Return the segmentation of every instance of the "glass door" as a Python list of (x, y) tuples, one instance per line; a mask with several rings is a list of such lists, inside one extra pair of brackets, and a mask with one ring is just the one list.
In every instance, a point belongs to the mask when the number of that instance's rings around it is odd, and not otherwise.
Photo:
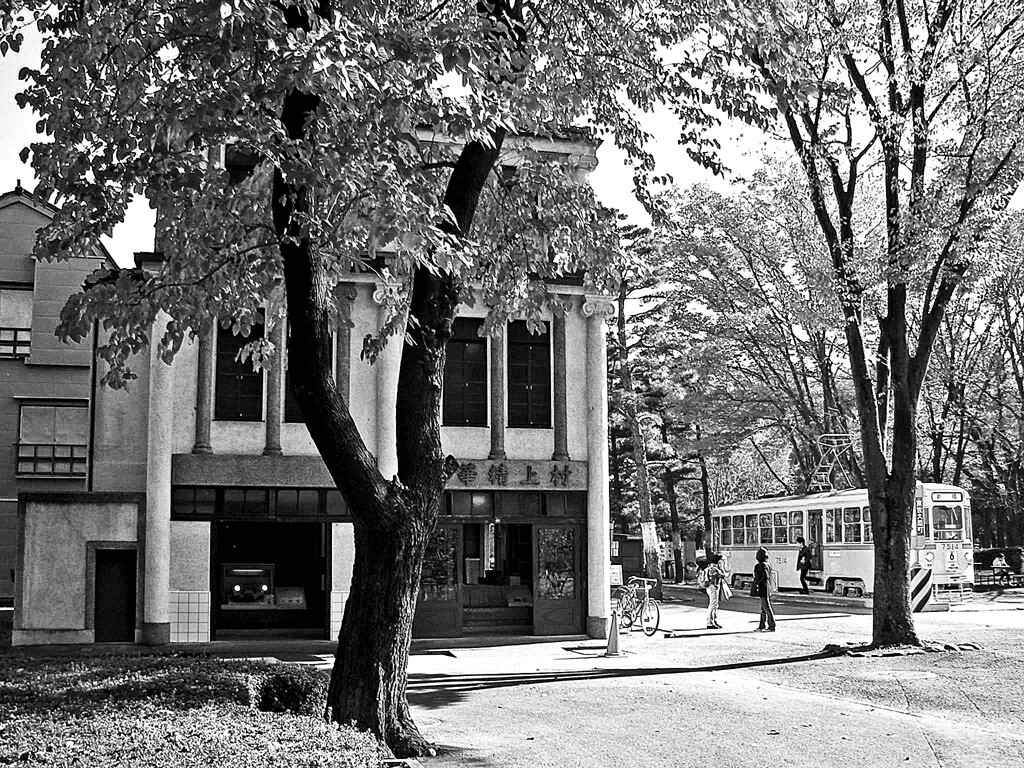
[(534, 635), (574, 634), (583, 632), (583, 607), (582, 532), (579, 525), (544, 525), (536, 524), (534, 528), (534, 560), (535, 572), (534, 595)]
[(459, 525), (438, 524), (427, 547), (425, 555), (413, 626), (413, 637), (456, 637), (462, 635), (462, 612), (459, 567), (462, 545)]

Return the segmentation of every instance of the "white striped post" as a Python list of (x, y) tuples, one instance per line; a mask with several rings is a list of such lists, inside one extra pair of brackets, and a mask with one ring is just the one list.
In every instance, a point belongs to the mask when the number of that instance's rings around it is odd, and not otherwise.
[(932, 569), (916, 565), (911, 569), (910, 580), (911, 601), (912, 613), (922, 612), (932, 596)]

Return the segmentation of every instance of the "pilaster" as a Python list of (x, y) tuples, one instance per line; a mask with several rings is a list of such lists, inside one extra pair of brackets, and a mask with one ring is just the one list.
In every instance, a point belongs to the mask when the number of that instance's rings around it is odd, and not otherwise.
[(335, 290), (335, 294), (338, 311), (338, 322), (335, 336), (336, 384), (338, 390), (347, 403), (350, 399), (352, 322), (351, 318), (352, 304), (357, 296), (357, 286), (353, 283), (339, 283)]
[(283, 392), (285, 357), (285, 317), (274, 318), (270, 339), (276, 351), (267, 373), (267, 398), (265, 428), (265, 442), (264, 455), (281, 455), (281, 429), (283, 409)]
[(217, 322), (212, 318), (203, 323), (198, 335), (197, 396), (195, 418), (195, 439), (192, 451), (195, 454), (209, 454), (213, 452), (211, 442), (211, 430), (214, 358), (213, 347)]
[(587, 630), (589, 635), (596, 638), (607, 638), (610, 610), (610, 551), (609, 530), (610, 524), (608, 466), (608, 410), (606, 321), (615, 314), (615, 305), (611, 296), (587, 295), (581, 310), (586, 319), (587, 435), (588, 491), (588, 597)]
[[(392, 478), (398, 474), (396, 408), (397, 387), (404, 339), (399, 335), (394, 335), (378, 356), (374, 364), (376, 371), (376, 456), (380, 473), (386, 478)], [(374, 301), (380, 305), (378, 327), (383, 327), (387, 321), (391, 310), (386, 301), (388, 287), (381, 286), (373, 294)]]
[(171, 484), (171, 471), (173, 416), (173, 367), (162, 360), (159, 353), (159, 344), (170, 318), (162, 311), (152, 325), (150, 342), (147, 451), (144, 590), (142, 641), (148, 645), (166, 644), (170, 638), (169, 593)]
[(490, 451), (487, 457), (492, 460), (506, 459), (505, 444), (506, 410), (506, 340), (507, 324), (495, 324), (490, 335)]
[[(561, 306), (553, 305), (553, 347), (554, 367), (553, 390), (553, 429), (554, 449), (552, 461), (568, 461), (570, 457), (568, 452), (567, 395), (566, 326), (565, 310)], [(573, 302), (571, 297), (564, 297), (563, 301)]]

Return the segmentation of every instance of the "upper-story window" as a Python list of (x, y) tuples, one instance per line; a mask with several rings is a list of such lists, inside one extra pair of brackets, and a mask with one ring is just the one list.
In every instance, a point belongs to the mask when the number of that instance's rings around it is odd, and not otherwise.
[(88, 456), (89, 413), (87, 401), (52, 403), (40, 402), (22, 403), (20, 410), (17, 469), (17, 475), (77, 477), (85, 476)]
[(507, 337), (508, 357), (508, 426), (515, 427), (549, 428), (551, 424), (551, 347), (549, 326), (544, 322), (542, 333), (531, 334), (525, 321), (515, 321), (509, 324)]
[[(283, 422), (288, 423), (305, 423), (298, 400), (293, 390), (287, 350), (280, 352), (285, 355), (285, 366), (283, 387), (284, 394)], [(331, 340), (332, 356), (336, 350), (337, 339), (335, 333), (332, 333)], [(335, 366), (335, 376), (338, 376), (337, 366), (345, 363), (338, 362)]]
[(214, 418), (218, 420), (261, 421), (263, 417), (263, 370), (254, 370), (251, 358), (241, 361), (237, 357), (242, 346), (263, 337), (263, 324), (253, 325), (249, 337), (233, 334), (231, 327), (225, 328), (218, 324), (216, 354)]
[(453, 325), (453, 334), (446, 347), (443, 393), (443, 424), (455, 426), (487, 426), (487, 341), (478, 334), (484, 321), (472, 318), (456, 318)]
[(0, 358), (22, 358), (29, 356), (30, 348), (33, 292), (31, 288), (19, 289), (5, 288), (0, 290)]

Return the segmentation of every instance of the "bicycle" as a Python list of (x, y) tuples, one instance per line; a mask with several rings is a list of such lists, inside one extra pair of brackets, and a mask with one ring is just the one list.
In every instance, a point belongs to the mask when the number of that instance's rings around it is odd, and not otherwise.
[[(649, 591), (651, 585), (656, 584), (656, 580), (637, 577), (630, 577), (625, 586), (619, 587), (613, 597), (618, 609), (620, 627), (628, 629), (639, 619), (642, 630), (646, 636), (653, 636), (658, 629), (660, 622), (660, 608), (656, 600), (650, 597)], [(639, 589), (643, 589), (643, 595), (639, 594)]]

